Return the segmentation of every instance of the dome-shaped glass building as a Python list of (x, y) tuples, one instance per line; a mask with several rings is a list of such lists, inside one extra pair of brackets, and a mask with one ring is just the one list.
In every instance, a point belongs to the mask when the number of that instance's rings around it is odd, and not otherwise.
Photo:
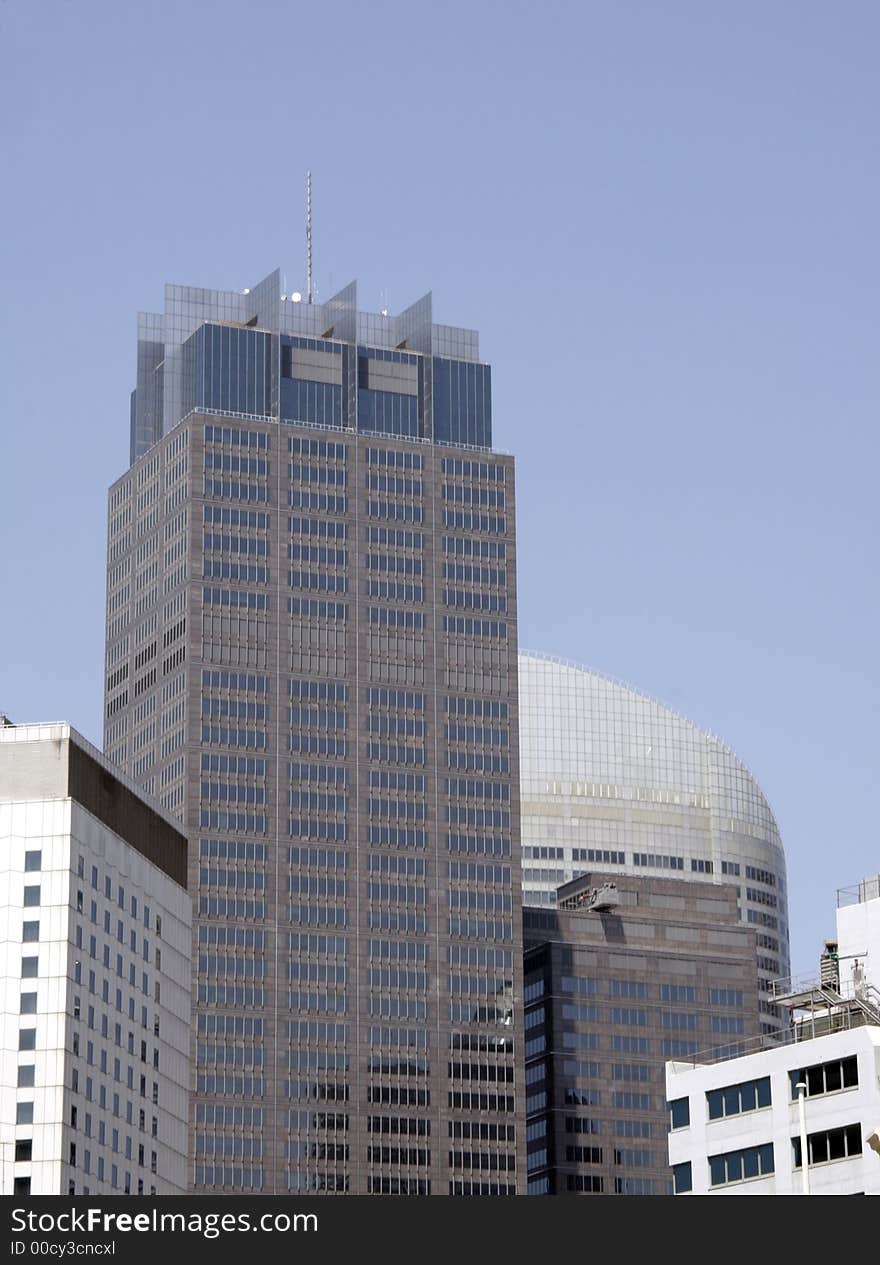
[[(519, 658), (520, 772), (524, 904), (553, 906), (556, 886), (586, 871), (628, 873), (730, 883), (738, 887), (740, 916), (756, 933), (760, 981), (789, 974), (789, 941), (785, 860), (779, 830), (767, 800), (749, 770), (721, 740), (660, 703), (627, 686), (570, 662), (525, 652)], [(774, 1007), (764, 1000), (768, 1027), (776, 1027)]]

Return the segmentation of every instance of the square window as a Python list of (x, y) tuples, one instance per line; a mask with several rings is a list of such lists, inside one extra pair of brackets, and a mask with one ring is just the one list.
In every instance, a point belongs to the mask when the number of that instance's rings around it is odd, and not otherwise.
[(32, 1158), (32, 1139), (16, 1139), (15, 1143), (14, 1162), (30, 1162)]
[(20, 1014), (36, 1014), (37, 1008), (37, 992), (21, 993), (20, 1008)]
[(25, 851), (25, 872), (35, 872), (41, 870), (41, 860), (42, 854), (40, 850), (34, 851)]
[(32, 1124), (34, 1117), (34, 1105), (33, 1101), (25, 1101), (16, 1103), (16, 1124)]
[(17, 1083), (18, 1087), (34, 1087), (35, 1083), (35, 1065), (22, 1065), (18, 1067), (18, 1074)]
[(24, 890), (24, 899), (23, 901), (24, 907), (35, 907), (40, 905), (40, 885), (25, 885)]
[(40, 925), (39, 921), (27, 921), (23, 922), (22, 941), (26, 943), (39, 941), (39, 931)]
[(36, 1028), (28, 1028), (26, 1029), (21, 1029), (19, 1033), (19, 1043), (18, 1048), (22, 1051), (31, 1051), (36, 1049)]

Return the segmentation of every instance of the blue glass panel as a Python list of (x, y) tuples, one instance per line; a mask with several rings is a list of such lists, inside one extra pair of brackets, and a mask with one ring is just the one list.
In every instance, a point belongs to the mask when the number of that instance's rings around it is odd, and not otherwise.
[(328, 384), (283, 377), (281, 381), (281, 421), (304, 421), (339, 427), (343, 426), (343, 388), (339, 385)]
[(412, 395), (358, 388), (358, 430), (363, 433), (378, 433), (406, 437), (420, 437), (420, 427), (418, 398)]
[(271, 336), (263, 331), (205, 324), (188, 339), (183, 348), (183, 395), (184, 413), (195, 407), (203, 407), (225, 412), (266, 415), (270, 412), (272, 347)]
[(434, 440), (438, 443), (464, 444), (491, 448), (491, 371), (488, 365), (434, 357), (433, 362), (433, 398)]

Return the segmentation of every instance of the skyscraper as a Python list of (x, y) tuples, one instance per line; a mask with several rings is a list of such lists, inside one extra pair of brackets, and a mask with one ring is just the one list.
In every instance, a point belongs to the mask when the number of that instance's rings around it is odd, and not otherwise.
[(433, 324), (430, 295), (397, 316), (358, 313), (354, 284), (321, 306), (285, 299), (276, 273), (243, 294), (167, 287), (164, 315), (140, 317), (136, 387), (131, 406), (131, 467), (111, 488), (109, 506), (105, 748), (110, 757), (182, 819), (190, 841), (190, 887), (194, 897), (194, 1092), (192, 1178), (196, 1190), (506, 1195), (523, 1186), (523, 1130), (519, 1102), (521, 955), (514, 493), (513, 460), (491, 450), (490, 370), (479, 359), (476, 332)]

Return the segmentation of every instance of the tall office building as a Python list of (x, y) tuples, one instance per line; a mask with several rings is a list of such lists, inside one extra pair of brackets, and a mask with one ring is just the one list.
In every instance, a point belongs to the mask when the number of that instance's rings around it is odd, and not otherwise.
[(197, 1190), (444, 1194), (515, 1194), (524, 1172), (519, 1094), (521, 971), (514, 471), (512, 458), (491, 451), (490, 368), (479, 361), (477, 333), (433, 324), (430, 295), (397, 316), (358, 313), (354, 284), (321, 306), (284, 299), (277, 273), (243, 294), (167, 287), (165, 314), (140, 317), (137, 380), (131, 408), (131, 467), (110, 489), (109, 508), (105, 745), (108, 755), (182, 819), (190, 841), (190, 879), (195, 898), (195, 1075), (192, 1181)]
[(535, 654), (519, 655), (521, 787), (524, 902), (531, 906), (555, 906), (557, 887), (584, 872), (666, 877), (735, 886), (739, 919), (754, 930), (763, 1030), (777, 1032), (784, 1022), (772, 995), (771, 981), (789, 973), (789, 932), (785, 856), (773, 812), (751, 772), (726, 744), (662, 704), (625, 685), (571, 663)]
[(190, 982), (191, 902), (186, 890), (187, 844), (178, 824), (150, 803), (69, 725), (0, 726), (0, 1190), (6, 1195), (185, 1194), (187, 1187), (187, 1136), (190, 1075)]

